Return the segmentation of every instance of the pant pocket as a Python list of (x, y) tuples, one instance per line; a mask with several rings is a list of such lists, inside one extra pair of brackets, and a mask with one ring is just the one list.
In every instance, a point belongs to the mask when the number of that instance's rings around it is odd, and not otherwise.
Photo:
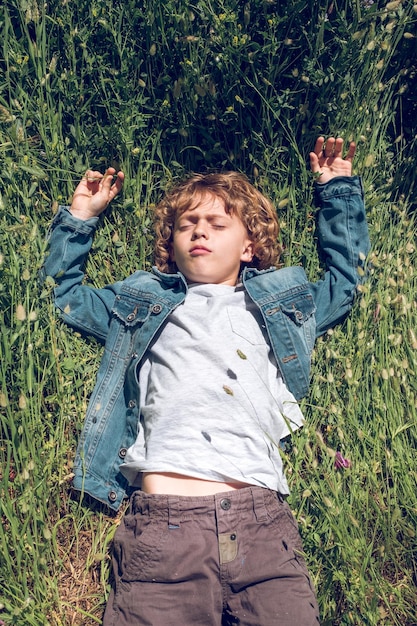
[(127, 582), (146, 581), (152, 579), (152, 571), (156, 566), (160, 553), (168, 535), (166, 520), (135, 514), (137, 515), (127, 515), (115, 533), (114, 542), (114, 549), (115, 571), (119, 580)]

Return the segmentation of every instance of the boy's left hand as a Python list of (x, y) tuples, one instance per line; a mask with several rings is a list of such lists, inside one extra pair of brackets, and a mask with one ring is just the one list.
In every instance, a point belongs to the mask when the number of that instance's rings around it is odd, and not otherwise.
[(343, 158), (343, 150), (344, 140), (340, 138), (329, 137), (326, 142), (324, 137), (319, 137), (316, 141), (314, 151), (310, 153), (310, 165), (317, 182), (323, 184), (338, 176), (352, 176), (352, 163), (356, 149), (356, 143), (350, 142), (347, 155)]

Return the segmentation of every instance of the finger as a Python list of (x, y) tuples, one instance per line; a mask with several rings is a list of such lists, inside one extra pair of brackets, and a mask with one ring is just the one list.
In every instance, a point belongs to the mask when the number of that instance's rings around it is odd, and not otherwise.
[(100, 186), (101, 190), (106, 192), (108, 194), (113, 184), (114, 178), (116, 171), (114, 168), (110, 167), (106, 169), (105, 173), (100, 182)]
[[(310, 155), (310, 167), (316, 182), (321, 182), (321, 176), (324, 174), (321, 170), (320, 163), (318, 155), (314, 152), (310, 152), (309, 157)], [(322, 156), (322, 151), (321, 154)]]
[(110, 193), (112, 197), (113, 198), (119, 194), (123, 186), (124, 180), (124, 173), (120, 171), (116, 174), (116, 179), (112, 186), (110, 190)]
[(350, 142), (348, 152), (345, 158), (345, 160), (352, 162), (356, 152), (356, 146), (355, 142)]
[(96, 182), (101, 181), (102, 177), (103, 179), (103, 175), (101, 172), (92, 170), (87, 170), (84, 176), (84, 177), (87, 181), (88, 182)]
[(344, 141), (342, 138), (338, 137), (335, 141), (334, 148), (334, 153), (333, 151), (334, 157), (341, 157), (343, 152), (343, 147)]
[(319, 172), (320, 171), (319, 160), (318, 154), (315, 152), (310, 152), (309, 156), (310, 158), (310, 167), (313, 173), (315, 174)]
[(314, 149), (314, 153), (318, 156), (321, 156), (323, 152), (323, 148), (325, 140), (323, 136), (321, 136), (317, 138)]
[(336, 141), (334, 137), (329, 137), (326, 142), (325, 147), (323, 152), (326, 157), (330, 157), (333, 156), (334, 151), (335, 141)]

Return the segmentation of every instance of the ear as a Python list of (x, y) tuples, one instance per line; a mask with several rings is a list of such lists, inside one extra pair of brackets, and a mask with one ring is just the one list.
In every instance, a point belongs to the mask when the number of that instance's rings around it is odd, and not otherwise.
[(254, 254), (254, 245), (252, 241), (248, 240), (247, 240), (245, 244), (245, 246), (241, 256), (241, 262), (243, 262), (248, 263), (252, 261)]

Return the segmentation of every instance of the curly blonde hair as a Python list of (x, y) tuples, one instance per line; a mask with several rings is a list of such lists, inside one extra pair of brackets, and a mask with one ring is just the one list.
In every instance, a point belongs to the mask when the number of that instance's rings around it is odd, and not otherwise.
[(154, 210), (154, 220), (155, 240), (154, 261), (157, 268), (164, 272), (171, 273), (177, 271), (175, 263), (170, 261), (170, 253), (176, 216), (188, 209), (195, 208), (204, 196), (208, 194), (220, 198), (224, 203), (226, 212), (238, 216), (246, 228), (254, 247), (254, 256), (250, 265), (258, 269), (265, 269), (277, 265), (281, 252), (281, 248), (278, 242), (279, 224), (273, 204), (252, 185), (245, 175), (231, 171), (224, 173), (194, 174), (168, 191), (164, 198), (157, 204)]

